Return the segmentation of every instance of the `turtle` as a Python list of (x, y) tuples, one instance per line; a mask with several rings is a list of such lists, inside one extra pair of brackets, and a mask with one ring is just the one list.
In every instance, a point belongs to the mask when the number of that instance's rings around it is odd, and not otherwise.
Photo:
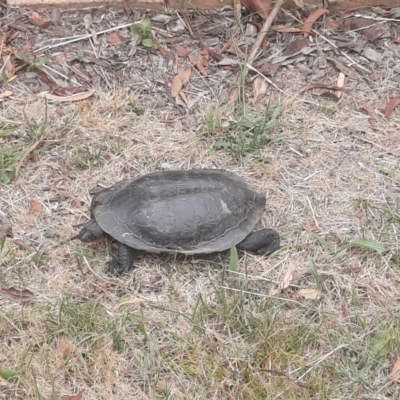
[(254, 191), (241, 177), (230, 171), (219, 169), (193, 169), (189, 170), (178, 170), (158, 171), (134, 178), (121, 181), (93, 196), (90, 209), (91, 218), (82, 228), (76, 237), (83, 242), (92, 242), (104, 236), (109, 236), (119, 243), (117, 257), (108, 262), (108, 272), (120, 274), (132, 268), (136, 257), (143, 253), (178, 253), (189, 255), (213, 253), (230, 249), (233, 243), (238, 249), (261, 255), (268, 255), (278, 249), (280, 244), (280, 236), (276, 231), (268, 228), (252, 231), (265, 210), (266, 197)]

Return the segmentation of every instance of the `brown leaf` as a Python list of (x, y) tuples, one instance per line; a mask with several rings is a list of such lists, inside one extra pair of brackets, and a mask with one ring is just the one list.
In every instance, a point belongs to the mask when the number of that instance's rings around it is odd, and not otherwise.
[(303, 31), (299, 28), (290, 26), (282, 25), (273, 25), (275, 26), (271, 26), (270, 30), (281, 32), (290, 33), (298, 33)]
[(275, 64), (267, 63), (265, 63), (256, 67), (258, 71), (266, 75), (271, 75), (271, 76), (275, 74), (280, 65), (279, 63)]
[(289, 286), (293, 279), (295, 268), (295, 264), (293, 260), (289, 258), (287, 268), (283, 280), (279, 283), (278, 288), (279, 289), (275, 289), (271, 290), (270, 295), (275, 295), (279, 293), (284, 289), (285, 289)]
[(236, 103), (236, 102), (238, 98), (238, 87), (236, 86), (232, 86), (229, 91), (229, 97), (228, 102), (232, 104), (232, 103)]
[(388, 27), (384, 25), (380, 24), (378, 25), (374, 25), (368, 28), (363, 31), (363, 35), (366, 39), (370, 41), (374, 41), (385, 33), (388, 32)]
[(184, 85), (189, 82), (191, 76), (192, 70), (190, 67), (188, 69), (184, 69), (179, 76), (181, 80), (183, 85)]
[(304, 288), (306, 289), (301, 289), (297, 291), (292, 295), (295, 297), (302, 297), (308, 299), (314, 300), (318, 299), (322, 297), (322, 293), (319, 289), (313, 288)]
[(33, 36), (26, 42), (24, 46), (23, 45), (22, 53), (26, 54), (36, 42), (37, 37), (35, 36)]
[(91, 96), (95, 93), (95, 89), (90, 91), (81, 93), (74, 94), (67, 96), (58, 96), (51, 94), (47, 93), (37, 95), (40, 97), (44, 97), (48, 99), (49, 100), (51, 100), (59, 102), (65, 102), (78, 101), (83, 100)]
[(328, 57), (325, 57), (329, 60), (333, 62), (338, 70), (342, 72), (350, 78), (354, 79), (358, 79), (358, 75), (349, 67), (347, 66), (342, 62), (336, 59)]
[(260, 16), (264, 19), (267, 19), (271, 11), (272, 7), (272, 1), (270, 0), (241, 0), (240, 2), (245, 6), (258, 12)]
[(2, 288), (0, 289), (0, 293), (1, 295), (9, 300), (13, 301), (17, 301), (24, 302), (29, 301), (34, 297), (34, 293), (33, 293), (27, 289), (17, 289), (13, 287), (9, 287), (11, 288)]
[(332, 86), (328, 85), (328, 84), (316, 82), (312, 82), (307, 84), (300, 89), (299, 94), (300, 94), (308, 90), (319, 88), (333, 90), (342, 91), (346, 92), (346, 89), (340, 88), (342, 87)]
[(106, 38), (108, 42), (114, 45), (119, 45), (124, 42), (128, 40), (129, 38), (124, 36), (118, 31), (114, 31), (109, 34), (108, 34)]
[(332, 19), (327, 19), (325, 23), (325, 28), (329, 30), (336, 31), (341, 30), (342, 27), (340, 23)]
[(306, 20), (301, 28), (304, 34), (304, 37), (308, 37), (311, 32), (313, 27), (313, 23), (324, 14), (329, 12), (329, 10), (327, 9), (322, 8), (316, 10), (312, 13), (309, 16)]
[(218, 61), (221, 61), (224, 57), (224, 56), (211, 49), (207, 47), (203, 47), (206, 48), (209, 55), (213, 58)]
[(399, 34), (396, 38), (395, 37), (393, 41), (397, 43), (400, 43), (400, 36)]
[(209, 55), (208, 51), (206, 47), (205, 47), (201, 50), (202, 60), (201, 58), (202, 65), (206, 68), (208, 67), (209, 61)]
[(369, 115), (377, 121), (381, 118), (377, 115), (377, 114), (374, 108), (370, 105), (366, 103), (362, 103), (361, 106)]
[(385, 115), (386, 117), (390, 117), (393, 112), (395, 107), (400, 104), (400, 96), (390, 99), (390, 100), (386, 106), (385, 111)]
[(61, 398), (61, 400), (81, 400), (84, 392), (84, 390), (83, 390), (79, 392), (75, 395), (66, 395)]
[(183, 67), (177, 54), (176, 55), (176, 59), (177, 73), (181, 80), (182, 80), (181, 75), (183, 75), (184, 68)]
[(186, 95), (182, 90), (181, 92), (180, 90), (179, 95), (185, 103), (186, 105), (188, 104), (188, 100)]
[(13, 92), (9, 90), (5, 90), (4, 92), (0, 92), (0, 102), (5, 98), (10, 96), (14, 93)]
[(36, 12), (32, 12), (31, 15), (28, 16), (29, 21), (33, 24), (41, 28), (45, 29), (49, 27), (51, 23), (52, 22), (46, 21)]
[(308, 47), (309, 45), (309, 40), (306, 38), (302, 39), (298, 39), (290, 43), (289, 44), (283, 54), (285, 56), (293, 54), (305, 47)]
[(125, 305), (141, 303), (146, 301), (145, 299), (139, 298), (134, 298), (132, 299), (126, 300), (119, 303), (112, 307), (113, 312), (114, 311), (117, 311), (120, 307)]
[(0, 224), (0, 239), (1, 239), (5, 236), (11, 238), (13, 238), (12, 228), (12, 224)]
[(340, 92), (336, 94), (331, 92), (324, 92), (320, 94), (319, 97), (326, 98), (336, 101), (336, 102), (339, 101), (339, 96)]
[(389, 377), (390, 377), (391, 380), (395, 380), (396, 381), (400, 379), (400, 357), (398, 357), (394, 364), (392, 368), (392, 370)]
[(175, 98), (176, 97), (177, 97), (183, 86), (182, 82), (179, 76), (177, 75), (176, 75), (173, 80), (172, 83), (171, 92), (171, 96)]
[(196, 67), (197, 67), (201, 74), (205, 75), (206, 77), (207, 73), (207, 72), (203, 64), (202, 60), (191, 54), (190, 53), (188, 57), (190, 62)]
[(188, 57), (190, 53), (191, 52), (182, 46), (178, 44), (175, 44), (174, 46), (175, 50), (179, 52), (182, 55), (186, 57)]
[(41, 214), (43, 211), (41, 204), (36, 200), (35, 199), (31, 199), (30, 201), (29, 199), (29, 205), (32, 211), (35, 213)]
[(365, 18), (356, 18), (351, 20), (348, 26), (346, 26), (346, 28), (347, 30), (344, 31), (357, 30), (361, 29), (359, 28), (364, 28), (368, 26), (373, 25), (375, 22), (372, 20)]
[(254, 93), (253, 104), (255, 104), (267, 91), (267, 85), (266, 80), (260, 77), (257, 77), (253, 82), (253, 95)]
[(371, 10), (376, 13), (380, 15), (385, 17), (389, 17), (393, 15), (393, 12), (389, 11), (391, 10), (386, 10), (379, 7), (371, 7)]
[(370, 80), (375, 81), (380, 79), (385, 75), (381, 72), (374, 72), (369, 75), (369, 79), (372, 79)]

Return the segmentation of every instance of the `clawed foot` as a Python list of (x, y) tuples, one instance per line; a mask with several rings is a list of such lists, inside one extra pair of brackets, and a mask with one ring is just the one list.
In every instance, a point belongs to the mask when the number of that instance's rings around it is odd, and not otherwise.
[(122, 275), (123, 274), (130, 269), (131, 269), (131, 265), (124, 265), (118, 262), (117, 259), (114, 258), (108, 262), (107, 263), (106, 273), (116, 276)]

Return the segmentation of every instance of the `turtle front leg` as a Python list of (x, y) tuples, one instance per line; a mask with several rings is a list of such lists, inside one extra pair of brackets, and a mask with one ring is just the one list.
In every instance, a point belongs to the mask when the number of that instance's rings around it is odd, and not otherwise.
[(260, 255), (268, 255), (279, 249), (280, 243), (280, 238), (279, 234), (275, 230), (265, 228), (251, 233), (241, 242), (236, 246), (238, 249), (243, 250)]
[(117, 257), (108, 262), (107, 272), (112, 273), (110, 274), (118, 275), (122, 274), (127, 271), (133, 267), (133, 262), (139, 253), (138, 251), (127, 246), (121, 243), (120, 243), (118, 248)]

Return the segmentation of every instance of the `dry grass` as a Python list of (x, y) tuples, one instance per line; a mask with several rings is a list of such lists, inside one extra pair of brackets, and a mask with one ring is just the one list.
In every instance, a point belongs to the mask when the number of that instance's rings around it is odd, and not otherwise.
[[(322, 102), (316, 106), (271, 95), (269, 103), (286, 105), (278, 127), (261, 155), (272, 157), (273, 163), (263, 166), (249, 156), (238, 161), (211, 146), (222, 134), (202, 135), (207, 113), (200, 111), (195, 117), (196, 129), (191, 129), (184, 116), (165, 124), (171, 110), (150, 97), (138, 97), (124, 90), (97, 93), (90, 101), (78, 104), (49, 105), (45, 139), (23, 165), (19, 179), (1, 187), (0, 209), (11, 219), (15, 238), (7, 240), (1, 251), (1, 286), (28, 288), (36, 295), (32, 302), (21, 304), (0, 298), (1, 367), (14, 369), (18, 374), (14, 380), (0, 382), (1, 399), (58, 399), (60, 395), (85, 389), (84, 399), (292, 399), (380, 399), (400, 397), (398, 386), (388, 378), (400, 351), (399, 310), (400, 286), (399, 272), (400, 252), (400, 179), (399, 158), (390, 152), (400, 152), (399, 111), (388, 121), (381, 119), (372, 130), (367, 116), (351, 109), (352, 101), (382, 102), (384, 89), (357, 92), (337, 104)], [(106, 186), (122, 179), (160, 169), (227, 168), (239, 174), (268, 197), (268, 206), (260, 225), (275, 227), (282, 235), (282, 249), (268, 259), (241, 254), (239, 274), (230, 273), (228, 256), (184, 258), (146, 256), (139, 262), (136, 270), (116, 279), (102, 273), (113, 249), (109, 242), (92, 245), (66, 241), (88, 217), (89, 190), (98, 184)], [(39, 124), (45, 113), (44, 101), (31, 97), (2, 103), (3, 115), (17, 124), (0, 123), (8, 132), (1, 145), (28, 148), (22, 104), (26, 102), (26, 116)], [(269, 295), (283, 278), (289, 265), (295, 265), (295, 275), (289, 287), (276, 296)], [(344, 246), (361, 238), (384, 245), (382, 253), (365, 247)], [(208, 103), (225, 126), (233, 115), (229, 108)], [(323, 297), (314, 300), (296, 296), (298, 289), (318, 289)], [(111, 309), (119, 301), (141, 297), (147, 302)], [(252, 115), (260, 115), (264, 106), (261, 102), (252, 110)], [(130, 102), (145, 110), (144, 115), (136, 115)], [(40, 204), (38, 212), (32, 212), (32, 199)], [(199, 108), (206, 109), (206, 98)]]

